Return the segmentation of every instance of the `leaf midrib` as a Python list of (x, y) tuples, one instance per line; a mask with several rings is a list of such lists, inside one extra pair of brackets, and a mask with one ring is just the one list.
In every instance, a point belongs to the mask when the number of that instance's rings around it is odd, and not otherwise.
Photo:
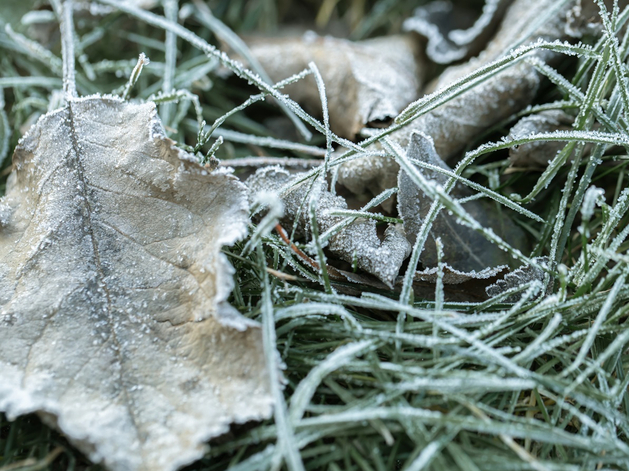
[[(105, 280), (106, 278), (102, 268), (100, 253), (94, 232), (92, 223), (93, 207), (90, 201), (89, 194), (87, 190), (88, 185), (85, 179), (85, 170), (80, 157), (81, 148), (77, 134), (71, 100), (67, 105), (68, 115), (68, 126), (77, 175), (81, 183), (81, 188), (79, 191), (82, 195), (86, 211), (85, 219), (87, 219), (87, 231), (91, 241), (99, 284), (103, 291), (107, 302), (106, 320), (110, 328), (112, 337), (111, 338), (115, 346), (115, 354), (118, 358), (120, 366), (118, 380), (125, 399), (124, 402), (129, 413), (129, 416), (133, 424), (133, 429), (139, 443), (143, 443), (137, 430), (139, 430), (134, 412), (131, 406), (132, 402), (123, 379), (124, 369), (125, 364), (122, 357), (122, 348), (117, 336), (114, 323), (112, 321), (112, 308), (111, 295)], [(142, 456), (142, 461), (146, 462), (144, 454), (144, 449), (141, 445), (140, 452)]]

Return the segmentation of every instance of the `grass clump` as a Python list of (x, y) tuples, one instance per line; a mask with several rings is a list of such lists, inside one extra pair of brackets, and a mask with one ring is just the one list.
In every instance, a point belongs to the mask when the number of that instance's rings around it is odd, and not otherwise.
[[(433, 192), (435, 203), (424, 224), (426, 229), (444, 207), (472, 225), (473, 221), (449, 194), (458, 178), (472, 179), (480, 192), (521, 213), (514, 216), (536, 242), (533, 252), (523, 253), (504, 246), (524, 263), (540, 266), (545, 275), (483, 302), (448, 302), (438, 281), (433, 300), (415, 297), (409, 277), (401, 293), (333, 284), (325, 272), (305, 263), (275, 231), (273, 213), (252, 229), (247, 240), (226, 252), (236, 270), (236, 286), (231, 301), (243, 314), (262, 322), (267, 344), (278, 351), (284, 365), (285, 388), (276, 390), (278, 404), (274, 421), (240, 426), (212, 444), (207, 456), (189, 469), (223, 470), (282, 469), (386, 471), (395, 469), (530, 470), (629, 469), (628, 312), (629, 193), (625, 181), (629, 144), (629, 91), (626, 81), (629, 9), (608, 11), (601, 5), (602, 35), (588, 46), (545, 42), (526, 47), (407, 107), (392, 126), (355, 145), (331, 133), (327, 119), (317, 120), (280, 92), (285, 84), (271, 86), (209, 45), (217, 36), (230, 37), (231, 30), (272, 29), (295, 12), (296, 2), (247, 1), (211, 3), (213, 15), (204, 26), (192, 22), (185, 28), (174, 21), (187, 6), (165, 1), (164, 16), (134, 9), (114, 0), (102, 0), (102, 5), (117, 7), (106, 15), (77, 19), (77, 87), (79, 94), (114, 92), (162, 103), (160, 112), (166, 128), (182, 147), (200, 152), (204, 158), (235, 159), (260, 151), (267, 157), (324, 158), (307, 176), (315, 180), (349, 159), (363, 155), (368, 144), (378, 142), (394, 156), (397, 151), (388, 134), (518, 61), (529, 61), (547, 79), (546, 96), (552, 98), (522, 113), (561, 108), (576, 115), (573, 131), (530, 135), (520, 140), (482, 143), (464, 155), (445, 186)], [(0, 33), (0, 156), (4, 157), (36, 117), (59, 105), (63, 64), (54, 32), (48, 35), (48, 48), (9, 27)], [(10, 422), (0, 417), (0, 469), (95, 469), (57, 434), (30, 416)], [(321, 25), (338, 18), (356, 39), (386, 31), (387, 17), (409, 14), (406, 2), (325, 2), (311, 7)], [(509, 173), (504, 149), (537, 141), (565, 141), (565, 146), (542, 173)], [(313, 133), (311, 142), (291, 142), (273, 133), (258, 117), (267, 114), (289, 117), (301, 135)], [(576, 66), (561, 72), (528, 56), (528, 52), (542, 48), (577, 58)], [(328, 148), (334, 142), (349, 148), (344, 156), (331, 158)], [(222, 65), (258, 88), (218, 74)], [(140, 52), (151, 58), (140, 75), (133, 73)], [(32, 25), (56, 25), (53, 13)], [(318, 261), (325, 260), (321, 241), (315, 236)], [(497, 173), (504, 185), (491, 186), (488, 175)], [(417, 264), (421, 242), (410, 261)], [(523, 196), (506, 193), (506, 188), (516, 188)], [(3, 165), (5, 178), (11, 165), (7, 158)], [(126, 86), (131, 75), (137, 81), (132, 89)], [(515, 292), (521, 293), (517, 302), (507, 302)], [(319, 72), (314, 68), (291, 80)]]

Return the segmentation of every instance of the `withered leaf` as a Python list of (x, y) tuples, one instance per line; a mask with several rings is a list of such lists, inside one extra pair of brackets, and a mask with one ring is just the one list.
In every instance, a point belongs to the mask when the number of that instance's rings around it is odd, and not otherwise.
[(202, 456), (203, 442), (226, 431), (230, 423), (269, 417), (272, 407), (260, 328), (226, 304), (233, 270), (219, 249), (245, 235), (247, 219), (246, 189), (234, 177), (223, 172), (208, 173), (192, 156), (178, 149), (165, 136), (153, 103), (129, 104), (115, 98), (89, 97), (70, 101), (67, 106), (44, 116), (19, 143), (14, 155), (14, 170), (1, 206), (0, 251), (0, 407), (10, 418), (36, 411), (46, 423), (57, 427), (82, 451), (111, 470), (174, 470)]
[(430, 59), (437, 63), (448, 64), (463, 59), (480, 51), (484, 43), (488, 40), (501, 16), (512, 0), (487, 0), (479, 17), (471, 25), (469, 19), (474, 14), (460, 4), (456, 9), (451, 1), (438, 0), (416, 8), (413, 17), (406, 19), (403, 26), (405, 31), (413, 31), (427, 38), (426, 53)]
[[(471, 73), (481, 67), (505, 55), (518, 46), (532, 43), (539, 40), (553, 41), (570, 37), (566, 30), (569, 20), (568, 16), (573, 7), (572, 1), (565, 5), (554, 15), (547, 17), (547, 12), (552, 11), (557, 2), (553, 0), (513, 0), (506, 12), (502, 21), (495, 35), (479, 55), (462, 64), (449, 67), (432, 83), (427, 87), (429, 91), (437, 90)], [(517, 89), (518, 83), (509, 84), (505, 78), (499, 78), (504, 74), (506, 78), (509, 74), (507, 70), (489, 81), (495, 81), (490, 87), (513, 87)], [(546, 62), (558, 57), (546, 50), (538, 50), (533, 55)], [(537, 75), (534, 69), (530, 64), (520, 65), (519, 76)], [(542, 19), (547, 20), (542, 24), (538, 24)], [(502, 106), (506, 107), (508, 103), (504, 102)]]
[[(538, 266), (528, 264), (521, 267), (506, 274), (500, 279), (496, 280), (496, 282), (486, 287), (485, 291), (489, 297), (495, 297), (511, 289), (516, 288), (533, 281), (542, 281), (544, 277), (544, 268), (548, 268), (549, 262), (548, 257), (536, 257), (532, 259)], [(510, 303), (518, 302), (522, 298), (522, 293), (518, 293), (507, 297), (504, 301)], [(552, 286), (548, 286), (549, 292), (546, 294), (551, 294)]]
[[(471, 143), (481, 133), (529, 105), (535, 96), (540, 82), (540, 77), (531, 64), (520, 62), (429, 112), (420, 116), (403, 128), (390, 134), (390, 138), (405, 149), (413, 132), (421, 132), (432, 137), (437, 151), (443, 160), (450, 163), (459, 156), (460, 151)], [(428, 90), (438, 90), (508, 52), (530, 24), (534, 24), (554, 4), (555, 0), (515, 0), (508, 10), (496, 35), (481, 54), (462, 65), (448, 68)], [(393, 158), (384, 158), (376, 156), (367, 156), (347, 162), (341, 166), (339, 173), (339, 183), (356, 193), (369, 192), (377, 194), (387, 188), (384, 184), (379, 185), (372, 182), (389, 182), (390, 176), (397, 173), (399, 167)], [(528, 42), (542, 38), (552, 40), (564, 37), (566, 6), (560, 15), (543, 25), (528, 38)], [(546, 52), (541, 51), (535, 54), (542, 60), (547, 60), (551, 56)]]
[[(356, 263), (359, 268), (374, 275), (386, 284), (391, 287), (403, 262), (410, 253), (410, 245), (397, 226), (391, 225), (385, 231), (383, 240), (379, 239), (374, 220), (360, 218), (341, 229), (329, 239), (328, 250), (349, 263)], [(330, 213), (335, 210), (347, 210), (347, 203), (342, 197), (334, 195), (323, 187), (327, 184), (318, 180), (313, 183), (309, 180), (301, 183), (297, 183), (303, 174), (290, 175), (287, 171), (277, 167), (269, 167), (260, 169), (246, 181), (253, 194), (263, 191), (277, 192), (294, 182), (293, 186), (281, 196), (285, 209), (285, 216), (281, 222), (288, 228), (293, 229), (293, 222), (297, 222), (296, 233), (311, 237), (312, 229), (308, 213), (308, 195), (312, 185), (319, 185), (320, 194), (315, 211), (318, 228), (321, 234), (345, 220), (344, 216), (336, 216)]]
[[(353, 193), (357, 195), (369, 194), (376, 195), (384, 191), (397, 185), (399, 166), (393, 157), (387, 156), (382, 157), (378, 156), (366, 156), (345, 163), (340, 166), (338, 172), (338, 179), (339, 183)], [(382, 206), (388, 211), (394, 208), (394, 201), (388, 201)], [(344, 151), (337, 151), (336, 156), (341, 155)]]
[[(417, 46), (413, 38), (406, 36), (392, 36), (357, 42), (329, 37), (320, 37), (313, 33), (308, 33), (303, 36), (271, 39), (258, 37), (247, 40), (251, 53), (261, 64), (273, 81), (279, 81), (306, 69), (311, 61), (317, 65), (325, 83), (332, 131), (343, 137), (352, 139), (367, 123), (390, 119), (396, 116), (404, 107), (417, 98), (420, 86), (421, 67), (418, 63)], [(283, 89), (294, 99), (315, 110), (321, 110), (320, 95), (312, 76)]]
[[(531, 134), (558, 131), (565, 131), (572, 130), (572, 124), (575, 118), (560, 110), (549, 110), (533, 115), (527, 116), (521, 119), (512, 127), (509, 133), (509, 139), (516, 139), (524, 138)], [(546, 167), (549, 161), (553, 159), (560, 150), (565, 146), (565, 142), (549, 141), (537, 141), (510, 148), (509, 153), (509, 159), (512, 166), (519, 167), (525, 167), (536, 166)]]
[[(502, 265), (508, 265), (511, 260), (510, 255), (489, 241), (481, 234), (464, 225), (458, 223), (455, 216), (442, 210), (433, 223), (429, 239), (426, 243), (419, 259), (425, 268), (436, 267), (438, 260), (435, 239), (440, 238), (443, 245), (443, 262), (456, 272), (477, 272)], [(403, 220), (406, 235), (410, 242), (414, 244), (423, 222), (434, 200), (424, 194), (404, 170), (399, 172), (398, 189), (398, 213)], [(523, 233), (508, 217), (504, 212), (498, 212), (495, 202), (484, 200), (473, 200), (463, 204), (463, 208), (477, 221), (486, 228), (490, 228), (503, 239), (518, 249), (522, 249), (526, 239)], [(432, 138), (416, 132), (412, 137), (406, 153), (410, 160), (450, 170), (437, 154)], [(439, 185), (445, 185), (449, 177), (437, 171), (419, 167), (418, 170), (429, 180)], [(472, 195), (467, 187), (457, 184), (450, 194), (455, 197), (460, 198)]]

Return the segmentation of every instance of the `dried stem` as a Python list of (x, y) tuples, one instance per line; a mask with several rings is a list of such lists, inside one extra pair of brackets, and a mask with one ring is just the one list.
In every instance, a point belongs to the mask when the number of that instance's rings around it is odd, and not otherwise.
[[(318, 271), (320, 270), (320, 264), (314, 260), (305, 253), (300, 249), (289, 239), (288, 235), (281, 225), (277, 224), (275, 228), (278, 233), (283, 241), (287, 244), (296, 255), (306, 263), (313, 268)], [(329, 275), (331, 279), (337, 280), (346, 281), (346, 279), (338, 270), (333, 267), (326, 265), (327, 270)]]

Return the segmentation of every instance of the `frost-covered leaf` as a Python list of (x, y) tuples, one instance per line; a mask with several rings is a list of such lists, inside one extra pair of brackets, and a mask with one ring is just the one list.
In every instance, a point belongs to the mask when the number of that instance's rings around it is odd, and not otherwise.
[[(449, 67), (434, 81), (428, 85), (427, 91), (431, 92), (444, 87), (468, 75), (483, 66), (502, 57), (520, 47), (542, 41), (552, 42), (559, 40), (567, 40), (576, 36), (580, 37), (594, 23), (600, 24), (599, 9), (594, 0), (584, 0), (564, 2), (559, 2), (555, 0), (513, 0), (506, 12), (496, 34), (479, 55), (462, 64)], [(527, 56), (537, 58), (545, 62), (551, 62), (564, 58), (547, 50), (541, 49)], [(525, 64), (521, 73), (526, 74), (533, 73), (533, 67)], [(612, 0), (605, 0), (611, 9)], [(504, 82), (502, 86), (509, 86)]]
[[(599, 37), (604, 28), (601, 20), (599, 4), (594, 0), (581, 0), (574, 3), (572, 7), (568, 12), (567, 17), (566, 32), (569, 36), (580, 39), (586, 36), (595, 37)], [(608, 11), (613, 11), (615, 0), (602, 0)], [(618, 0), (618, 6), (622, 10), (628, 6), (627, 0)]]
[[(483, 301), (488, 297), (485, 291), (488, 285), (494, 284), (500, 276), (508, 272), (510, 268), (503, 266), (489, 268), (476, 272), (461, 272), (448, 266), (444, 266), (442, 282), (445, 300), (455, 302)], [(363, 273), (353, 273), (339, 269), (335, 271), (341, 281), (349, 281), (351, 285), (336, 283), (335, 288), (340, 292), (345, 294), (360, 295), (366, 287), (374, 288), (380, 290), (387, 290), (391, 288), (374, 277)], [(439, 275), (438, 267), (416, 271), (413, 281), (413, 289), (416, 299), (433, 300), (435, 296), (435, 284)], [(396, 293), (401, 290), (404, 280), (404, 276), (397, 276), (394, 287)]]
[[(420, 132), (432, 137), (438, 153), (444, 161), (450, 162), (458, 156), (460, 152), (486, 130), (529, 105), (535, 96), (541, 79), (531, 64), (521, 62), (512, 66), (430, 111), (416, 118), (403, 128), (390, 134), (390, 138), (403, 148), (407, 146), (413, 133)], [(529, 27), (545, 17), (544, 13), (555, 5), (555, 0), (516, 0), (508, 10), (497, 34), (480, 56), (469, 61), (465, 64), (448, 68), (432, 87), (436, 97), (448, 85), (507, 53), (509, 49)], [(386, 182), (390, 175), (396, 174), (399, 167), (393, 158), (367, 156), (342, 164), (339, 173), (339, 183), (356, 193), (368, 192), (376, 194), (384, 190), (386, 186), (372, 182)], [(528, 42), (524, 37), (525, 44), (539, 38), (553, 40), (564, 37), (565, 13), (563, 9), (558, 15), (531, 32)], [(541, 51), (533, 53), (543, 60), (551, 57), (548, 52)]]
[[(573, 117), (560, 110), (552, 110), (542, 112), (538, 114), (524, 117), (513, 126), (509, 133), (509, 139), (518, 139), (525, 138), (529, 135), (547, 132), (562, 131), (572, 130)], [(546, 167), (549, 161), (553, 159), (560, 150), (565, 146), (565, 142), (555, 141), (537, 141), (511, 148), (509, 152), (509, 156), (512, 166), (519, 167), (541, 166)]]
[[(443, 156), (443, 161), (452, 161), (464, 147), (468, 145), (480, 134), (492, 126), (527, 106), (535, 96), (539, 83), (539, 77), (521, 65), (516, 65), (488, 81), (449, 101), (436, 109), (421, 116), (404, 128), (391, 134), (391, 138), (402, 147), (408, 146), (412, 132), (421, 132), (432, 137), (439, 155)], [(387, 188), (389, 176), (397, 173), (399, 167), (392, 157), (367, 156), (347, 162), (340, 167), (338, 181), (345, 187), (358, 194), (368, 191), (377, 194)], [(381, 183), (374, 187), (373, 182)]]
[[(331, 252), (349, 263), (356, 263), (357, 267), (377, 277), (390, 287), (393, 283), (403, 262), (410, 253), (410, 245), (398, 227), (390, 225), (386, 230), (382, 241), (378, 236), (375, 220), (359, 218), (330, 237), (327, 247)], [(316, 218), (319, 231), (322, 234), (344, 221), (345, 217), (332, 215), (333, 210), (347, 210), (347, 203), (342, 197), (334, 195), (324, 188), (324, 182), (307, 180), (301, 183), (296, 183), (304, 174), (291, 175), (286, 171), (278, 167), (268, 167), (259, 170), (246, 181), (253, 194), (263, 191), (277, 191), (292, 185), (281, 197), (285, 208), (285, 216), (282, 222), (289, 228), (293, 229), (293, 222), (297, 222), (296, 232), (309, 238), (312, 234), (310, 221), (308, 217), (308, 195), (313, 185), (320, 185), (316, 209)]]
[[(542, 282), (544, 275), (543, 267), (548, 267), (548, 257), (537, 257), (532, 259), (539, 266), (525, 265), (515, 270), (508, 273), (502, 278), (497, 281), (486, 288), (486, 292), (489, 297), (495, 297), (511, 289), (519, 287), (527, 283), (534, 281)], [(504, 302), (514, 303), (520, 300), (522, 293), (517, 293), (506, 298)]]
[(465, 58), (480, 51), (484, 43), (488, 40), (501, 16), (512, 0), (486, 0), (480, 15), (471, 25), (469, 20), (473, 13), (461, 6), (455, 8), (451, 1), (445, 0), (438, 0), (427, 4), (416, 9), (413, 17), (406, 19), (403, 26), (405, 31), (413, 31), (423, 36), (427, 39), (426, 53), (432, 61), (442, 64), (448, 64)]
[[(502, 265), (508, 265), (511, 260), (510, 255), (488, 240), (480, 233), (457, 222), (457, 217), (443, 210), (437, 217), (432, 226), (429, 238), (424, 247), (420, 260), (423, 266), (429, 268), (435, 267), (438, 261), (435, 240), (440, 237), (443, 245), (443, 260), (450, 268), (460, 272), (475, 272)], [(400, 171), (398, 185), (398, 212), (404, 223), (404, 230), (409, 241), (414, 244), (423, 222), (431, 207), (433, 200), (422, 192), (405, 171)], [(496, 234), (516, 248), (521, 249), (526, 241), (524, 234), (508, 217), (503, 210), (498, 212), (496, 202), (484, 200), (472, 200), (462, 205), (464, 210), (484, 227), (492, 229)], [(436, 152), (433, 141), (427, 136), (417, 133), (412, 138), (407, 150), (407, 155), (411, 161), (427, 164), (437, 168), (449, 169)], [(444, 186), (450, 177), (435, 170), (430, 170), (418, 166), (419, 171), (429, 180), (435, 184)], [(450, 194), (458, 198), (466, 197), (472, 194), (465, 186), (458, 184)]]
[[(421, 66), (418, 62), (416, 42), (410, 36), (392, 36), (357, 42), (329, 37), (320, 37), (313, 33), (308, 33), (300, 37), (266, 38), (249, 39), (248, 44), (251, 52), (275, 83), (307, 68), (311, 61), (316, 64), (325, 83), (332, 131), (343, 137), (352, 139), (368, 123), (387, 120), (396, 117), (404, 107), (417, 98), (421, 84), (419, 78), (422, 74)], [(319, 93), (313, 77), (309, 77), (284, 89), (292, 98), (315, 110), (322, 111)]]
[[(338, 182), (353, 193), (357, 195), (367, 194), (376, 195), (388, 189), (393, 188), (397, 185), (399, 166), (393, 158), (388, 156), (384, 157), (368, 156), (356, 159), (340, 166), (338, 173)], [(391, 199), (382, 206), (389, 212), (394, 206), (394, 202)], [(341, 155), (342, 151), (337, 151), (337, 155)]]
[(83, 453), (112, 470), (174, 470), (202, 456), (203, 442), (228, 430), (229, 424), (270, 417), (272, 403), (259, 326), (239, 315), (226, 301), (232, 286), (232, 269), (220, 249), (245, 235), (247, 220), (246, 188), (225, 172), (209, 173), (190, 155), (178, 149), (165, 136), (153, 103), (129, 104), (115, 98), (88, 97), (72, 100), (63, 108), (43, 116), (17, 147), (7, 193), (0, 205), (0, 409), (10, 417), (35, 412), (48, 424), (58, 427)]

